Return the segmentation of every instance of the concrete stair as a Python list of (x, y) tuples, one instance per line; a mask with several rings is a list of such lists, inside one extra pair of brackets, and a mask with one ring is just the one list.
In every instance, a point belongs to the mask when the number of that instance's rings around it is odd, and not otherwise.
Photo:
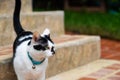
[[(51, 31), (51, 36), (59, 36), (64, 34), (64, 12), (62, 11), (50, 11), (52, 12), (48, 11), (50, 12), (35, 12), (21, 14), (21, 22), (25, 30), (29, 30), (34, 32), (35, 31), (39, 31), (41, 34), (42, 32), (45, 28), (49, 28)], [(3, 14), (5, 15), (1, 15), (0, 18), (0, 46), (6, 46), (4, 45), (13, 43), (14, 40), (16, 35), (15, 35), (13, 27), (13, 19), (12, 21), (13, 17), (10, 15)], [(7, 40), (8, 39), (10, 40)]]
[[(37, 31), (41, 33), (42, 33), (42, 32), (45, 28), (49, 28), (51, 31), (51, 36), (56, 37), (54, 36), (59, 36), (64, 34), (64, 12), (62, 11), (57, 11), (41, 12), (33, 12), (32, 9), (32, 0), (22, 0), (22, 5), (20, 19), (21, 17), (21, 23), (25, 30), (29, 30), (35, 32), (33, 31)], [(0, 46), (6, 46), (6, 44), (9, 45), (13, 42), (16, 36), (14, 32), (13, 25), (13, 14), (14, 6), (15, 2), (14, 1), (16, 0), (1, 0), (0, 3)], [(7, 40), (8, 39), (10, 40)]]
[[(49, 65), (47, 71), (47, 77), (53, 76), (59, 73), (75, 68), (88, 63), (96, 60), (100, 58), (100, 38), (96, 36), (90, 36), (80, 35), (82, 36), (74, 35), (75, 36), (71, 35), (62, 35), (61, 37), (60, 35), (58, 39), (57, 37), (53, 38), (53, 39), (56, 45), (57, 50), (56, 51), (56, 55), (50, 58), (49, 61)], [(0, 80), (14, 80), (16, 79), (15, 76), (12, 66), (11, 60), (13, 52), (12, 54), (12, 46), (7, 46), (5, 47), (1, 47), (0, 50), (0, 71), (1, 75), (3, 75), (4, 76), (0, 76)], [(7, 75), (6, 73), (7, 71)]]
[[(27, 2), (29, 3), (25, 6), (25, 11), (24, 9), (22, 10), (21, 19), (22, 24), (26, 30), (36, 31), (42, 32), (46, 27), (50, 28), (52, 37), (56, 45), (56, 55), (50, 58), (49, 61), (49, 65), (46, 73), (47, 77), (50, 77), (63, 72), (70, 70), (96, 60), (100, 58), (100, 37), (98, 36), (77, 35), (65, 35), (64, 24), (64, 12), (62, 11), (43, 12), (34, 12), (30, 11), (33, 10), (30, 8), (27, 12), (28, 7), (31, 6), (31, 0), (22, 0), (24, 4), (25, 3)], [(12, 17), (10, 13), (6, 11), (3, 12), (0, 12), (0, 80), (16, 80), (16, 77), (11, 63), (12, 59), (13, 52), (12, 51), (12, 44), (14, 40), (16, 35), (15, 35), (12, 24)], [(0, 1), (0, 6), (2, 6), (4, 2), (5, 3), (10, 6), (8, 3), (14, 3), (13, 0), (8, 0), (10, 1), (4, 0), (2, 1)], [(8, 6), (7, 9), (5, 8), (6, 10), (10, 9)]]
[(110, 60), (101, 59), (97, 60), (83, 66), (78, 67), (62, 73), (56, 75), (52, 77), (50, 77), (46, 80), (120, 80), (120, 61)]

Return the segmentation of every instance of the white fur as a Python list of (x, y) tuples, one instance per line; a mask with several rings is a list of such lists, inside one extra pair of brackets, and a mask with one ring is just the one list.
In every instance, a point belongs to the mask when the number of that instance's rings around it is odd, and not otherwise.
[(23, 37), (22, 37), (18, 40), (20, 41), (24, 40), (26, 38), (32, 37), (32, 35), (27, 36)]
[[(52, 56), (53, 55), (52, 53), (54, 52), (51, 52), (51, 48), (54, 47), (54, 44), (52, 43), (48, 40), (48, 48), (49, 46), (50, 50), (49, 49), (44, 51), (38, 51), (33, 48), (33, 45), (37, 44), (34, 42), (36, 41), (31, 40), (31, 43), (28, 47), (28, 44), (29, 40), (27, 41), (25, 41), (18, 46), (17, 45), (15, 56), (13, 63), (14, 67), (18, 80), (45, 80), (45, 74), (48, 63), (48, 57)], [(30, 55), (34, 60), (39, 61), (40, 61), (40, 60), (45, 58), (45, 60), (42, 64), (38, 65), (37, 64), (35, 69), (32, 68), (33, 65), (31, 61), (28, 56), (27, 52), (29, 52)], [(42, 36), (49, 35), (50, 33), (49, 29), (47, 29), (43, 32)], [(19, 39), (19, 41), (20, 41), (26, 38), (31, 37), (33, 36), (31, 35), (27, 36), (26, 36)]]
[[(44, 51), (46, 52), (46, 56), (48, 57), (52, 56), (52, 52), (49, 50)], [(48, 40), (49, 47), (51, 47), (55, 45), (53, 44), (49, 41)]]
[(25, 42), (24, 42), (19, 46), (18, 47), (16, 50), (16, 54), (14, 59), (14, 63), (12, 64), (14, 64), (14, 68), (18, 78), (18, 80), (45, 80), (45, 73), (48, 62), (48, 61), (47, 57), (46, 59), (42, 64), (38, 65), (36, 65), (36, 69), (32, 69), (32, 65), (33, 66), (29, 58), (28, 59), (27, 50), (27, 45), (28, 41), (27, 41)]
[(49, 35), (50, 33), (50, 31), (47, 27), (42, 34), (41, 36), (44, 37), (45, 35)]

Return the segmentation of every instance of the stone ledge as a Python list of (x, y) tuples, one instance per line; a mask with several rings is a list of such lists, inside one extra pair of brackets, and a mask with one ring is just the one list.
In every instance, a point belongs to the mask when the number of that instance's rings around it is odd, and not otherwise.
[[(56, 36), (63, 35), (64, 33), (64, 12), (62, 11), (51, 11), (49, 12), (37, 12), (33, 13), (21, 14), (21, 22), (23, 26), (24, 29), (26, 30), (35, 31), (39, 31), (41, 33), (46, 27), (50, 29), (51, 29), (51, 34), (52, 36)], [(14, 40), (16, 35), (15, 34), (13, 28), (13, 23), (12, 21), (13, 17), (9, 15), (5, 16), (7, 15), (2, 15), (4, 16), (0, 16), (0, 46), (9, 45), (7, 44), (12, 44), (13, 40)], [(8, 34), (10, 35), (5, 35)]]
[[(49, 77), (65, 71), (72, 69), (77, 67), (88, 63), (92, 61), (96, 60), (100, 58), (100, 38), (97, 36), (80, 36), (76, 35), (76, 36), (71, 35), (73, 36), (63, 35), (65, 36), (61, 36), (58, 38), (59, 37), (54, 38), (54, 42), (56, 43), (56, 55), (50, 58), (49, 61), (49, 65), (47, 71), (47, 77)], [(4, 57), (3, 58), (4, 59), (0, 60), (0, 74), (1, 72), (0, 80), (16, 80), (16, 78), (12, 67), (12, 63), (10, 63), (11, 59), (10, 58), (12, 57), (12, 53), (13, 52), (9, 53), (10, 48), (8, 45), (7, 49), (9, 50), (4, 50), (5, 48), (5, 47), (1, 49), (0, 50), (0, 54), (2, 50), (3, 51), (2, 53), (5, 51), (7, 52), (3, 54), (5, 55), (1, 55), (0, 58)], [(6, 73), (7, 71), (7, 75)], [(8, 57), (5, 57), (6, 56)]]
[[(62, 47), (76, 46), (77, 45), (79, 46), (79, 45), (83, 45), (90, 42), (95, 42), (99, 40), (100, 41), (100, 37), (99, 36), (85, 36), (85, 35), (80, 35), (80, 36), (79, 35), (74, 35), (74, 36), (71, 35), (71, 36), (70, 35), (64, 35), (64, 36), (62, 36), (63, 39), (58, 40), (59, 38), (58, 39), (55, 39), (57, 43), (57, 48), (61, 48)], [(60, 41), (62, 41), (60, 42)], [(61, 42), (62, 42), (62, 43)]]
[[(62, 73), (58, 74), (47, 79), (48, 80), (120, 80), (118, 79), (108, 79), (108, 77), (115, 75), (116, 72), (120, 71), (119, 65), (120, 67), (120, 61), (110, 60), (98, 59), (100, 60), (97, 60), (83, 66), (78, 67)], [(113, 66), (113, 65), (117, 65), (118, 66)]]
[(57, 48), (55, 57), (51, 57), (50, 60), (50, 61), (47, 74), (49, 74), (48, 77), (51, 76), (55, 75), (62, 72), (72, 69), (77, 67), (88, 63), (92, 61), (96, 60), (100, 58), (100, 37), (96, 36), (81, 36), (75, 35), (77, 36), (70, 35), (72, 36), (66, 35), (63, 36), (55, 39), (57, 44), (56, 45)]
[[(7, 14), (5, 15), (9, 15), (13, 14), (13, 13), (15, 6), (15, 0), (0, 0), (0, 15)], [(32, 12), (32, 0), (22, 0), (22, 4), (21, 7), (22, 5), (21, 12), (26, 13)]]

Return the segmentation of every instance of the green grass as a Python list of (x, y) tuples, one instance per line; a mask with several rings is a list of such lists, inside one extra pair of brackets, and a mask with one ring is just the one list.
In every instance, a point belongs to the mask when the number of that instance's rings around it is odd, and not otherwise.
[(112, 15), (114, 14), (102, 13), (95, 13), (81, 12), (65, 11), (65, 28), (67, 31), (71, 31), (84, 34), (97, 35), (99, 35), (103, 37), (110, 38), (118, 40), (120, 40), (120, 14)]

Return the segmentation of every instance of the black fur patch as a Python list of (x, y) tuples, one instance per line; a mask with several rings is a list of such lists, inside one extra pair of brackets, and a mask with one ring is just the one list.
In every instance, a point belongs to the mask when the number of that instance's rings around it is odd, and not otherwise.
[(31, 43), (31, 41), (29, 41), (28, 44), (29, 46)]
[(34, 47), (34, 49), (39, 50), (44, 50), (42, 51), (46, 50), (45, 47), (44, 47), (40, 45), (36, 45), (32, 47)]
[(44, 50), (42, 51), (46, 50), (46, 48), (48, 45), (47, 39), (46, 39), (42, 37), (41, 37), (36, 41), (38, 45), (34, 45), (34, 47), (33, 45), (34, 49), (39, 50)]
[(50, 36), (45, 35), (45, 38), (52, 42), (53, 44), (55, 43), (51, 40)]
[(53, 52), (53, 54), (55, 54), (54, 47), (52, 47), (51, 52)]
[(17, 51), (15, 51), (17, 47), (18, 46), (25, 41), (33, 39), (31, 38), (33, 37), (29, 37), (24, 39), (20, 41), (18, 40), (22, 37), (28, 36), (33, 34), (33, 33), (29, 31), (24, 31), (26, 32), (22, 32), (19, 36), (17, 36), (13, 45), (13, 52), (15, 53)]

